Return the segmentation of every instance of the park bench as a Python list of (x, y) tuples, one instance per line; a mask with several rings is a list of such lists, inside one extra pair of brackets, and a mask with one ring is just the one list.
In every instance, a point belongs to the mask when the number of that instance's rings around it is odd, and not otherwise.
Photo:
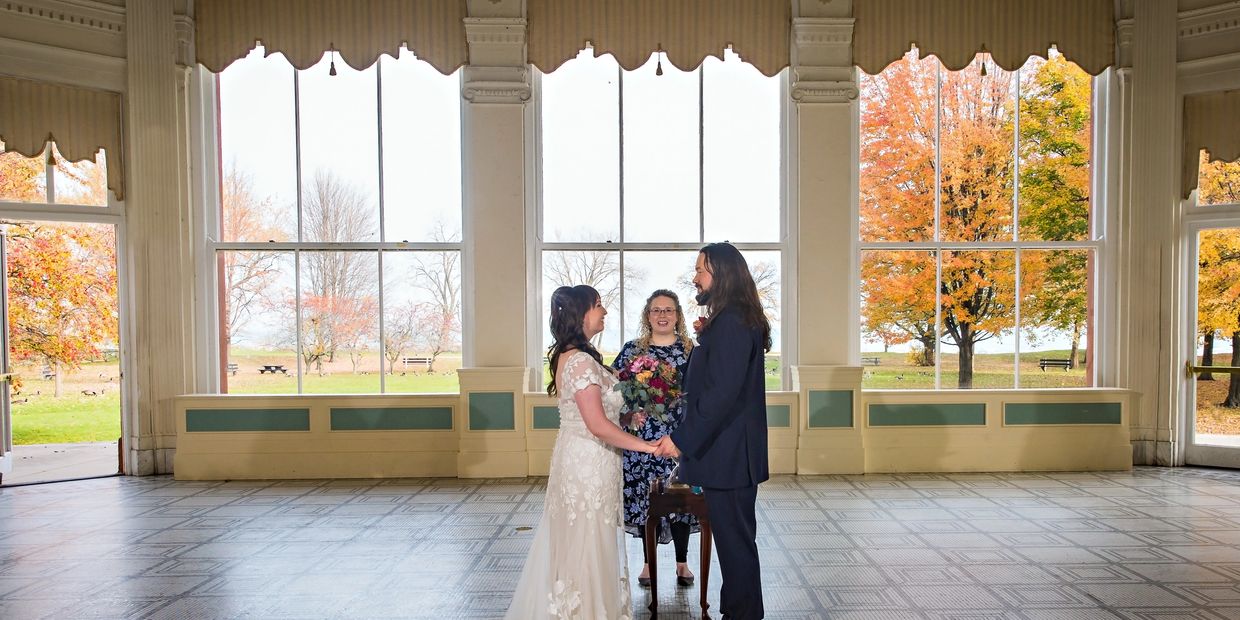
[(1043, 371), (1048, 367), (1054, 367), (1063, 368), (1067, 371), (1071, 366), (1071, 359), (1040, 358), (1038, 364), (1040, 369)]
[(56, 372), (49, 366), (44, 366), (41, 372), (43, 380), (50, 380), (56, 376)]
[(262, 365), (259, 369), (259, 373), (263, 374), (267, 373), (274, 374), (278, 372), (287, 375), (289, 371), (282, 365), (275, 364), (277, 365)]
[(873, 356), (875, 357), (861, 357), (861, 365), (879, 366), (881, 361), (879, 357)]
[(235, 376), (239, 370), (239, 365), (236, 363), (228, 363), (226, 368), (228, 373)]
[(412, 365), (424, 365), (428, 371), (430, 368), (433, 360), (431, 357), (423, 356), (409, 356), (400, 358), (404, 369), (408, 369)]

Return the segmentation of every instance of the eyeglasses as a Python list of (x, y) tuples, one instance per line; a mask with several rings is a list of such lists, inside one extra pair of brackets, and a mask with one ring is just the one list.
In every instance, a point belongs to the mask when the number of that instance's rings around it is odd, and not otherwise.
[(648, 313), (653, 316), (664, 315), (676, 315), (676, 308), (651, 308)]

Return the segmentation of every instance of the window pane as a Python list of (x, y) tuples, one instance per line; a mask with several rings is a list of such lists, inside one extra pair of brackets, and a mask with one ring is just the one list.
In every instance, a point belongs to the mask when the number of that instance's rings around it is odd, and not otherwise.
[(222, 394), (297, 393), (296, 315), (293, 253), (287, 252), (219, 251), (216, 255), (220, 278), (220, 340), (225, 359), (220, 385)]
[(461, 280), (459, 251), (428, 252), (384, 251), (383, 256), (384, 286), (384, 324), (385, 362), (387, 373), (385, 392), (451, 392), (459, 390), (458, 370), (461, 365)]
[(587, 49), (552, 73), (541, 77), (541, 165), (543, 220), (543, 240), (548, 241), (619, 241), (619, 66), (611, 55), (594, 58)]
[(399, 60), (381, 55), (380, 65), (382, 77), (384, 202), (385, 241), (443, 241), (440, 229), (459, 230), (461, 221), (460, 95), (458, 72), (446, 77), (402, 48)]
[(697, 315), (690, 312), (691, 307), (697, 308), (693, 301), (694, 291), (692, 284), (693, 268), (697, 253), (692, 251), (662, 252), (633, 252), (624, 252), (625, 274), (625, 341), (638, 338), (642, 323), (642, 312), (647, 298), (657, 289), (672, 290), (679, 299), (684, 314), (686, 333), (691, 338), (695, 338), (691, 326)]
[(1092, 250), (1023, 250), (1021, 254), (1021, 354), (1020, 379), (1021, 387), (1032, 388), (1059, 387), (1084, 387), (1092, 385), (1091, 359), (1089, 351), (1092, 299)]
[(378, 133), (376, 71), (374, 65), (360, 72), (337, 59), (335, 77), (329, 74), (330, 52), (316, 65), (299, 73), (301, 160), (303, 195), (303, 241), (378, 241)]
[(969, 251), (944, 252), (940, 288), (942, 309), (941, 388), (1009, 388), (1014, 387), (1015, 255), (1012, 251)]
[(1236, 162), (1209, 161), (1207, 153), (1203, 150), (1200, 155), (1198, 195), (1197, 203), (1201, 205), (1240, 204), (1240, 161)]
[(46, 152), (35, 157), (28, 158), (16, 152), (4, 151), (4, 144), (0, 141), (0, 200), (6, 201), (42, 203), (46, 203)]
[(935, 171), (935, 115), (937, 59), (933, 57), (917, 60), (915, 51), (910, 53), (875, 76), (860, 73), (860, 237), (863, 242), (904, 241), (930, 241), (934, 239)]
[(656, 53), (642, 68), (624, 74), (623, 96), (625, 241), (662, 242), (691, 242), (700, 240), (699, 73), (681, 71), (668, 62), (662, 62), (663, 76), (656, 75)]
[(301, 253), (300, 295), (302, 304), (301, 319), (303, 378), (303, 393), (379, 393), (377, 256), (377, 252), (346, 252), (308, 251)]
[(97, 161), (88, 159), (78, 162), (69, 162), (63, 158), (53, 142), (52, 147), (56, 163), (54, 170), (55, 203), (88, 206), (107, 206), (108, 190), (106, 176), (106, 156), (101, 148), (96, 154)]
[(935, 387), (935, 253), (926, 251), (863, 251), (861, 255), (861, 360), (864, 368), (863, 387), (877, 389), (927, 389)]
[(940, 238), (945, 241), (982, 241), (1011, 240), (1013, 235), (1014, 113), (1013, 107), (1016, 74), (1005, 71), (987, 60), (985, 75), (982, 71), (982, 58), (980, 54), (969, 66), (959, 71), (942, 71), (940, 148), (942, 172), (941, 187)]
[(605, 330), (593, 341), (607, 362), (613, 359), (623, 343), (620, 327), (620, 279), (619, 252), (574, 250), (570, 251), (543, 251), (543, 288), (540, 321), (544, 327), (543, 344), (544, 352), (552, 344), (549, 328), (549, 311), (551, 294), (560, 286), (590, 285), (598, 291), (608, 314), (605, 320)]
[(708, 56), (703, 63), (703, 155), (705, 230), (705, 239), (758, 242), (780, 240), (781, 165), (780, 116), (780, 77), (764, 77), (759, 71), (728, 50), (723, 61)]
[(1084, 240), (1090, 238), (1092, 106), (1092, 77), (1053, 50), (1048, 61), (1033, 56), (1020, 71), (1020, 238), (1028, 240)]
[(766, 355), (766, 387), (769, 391), (782, 389), (781, 330), (781, 254), (777, 251), (744, 251), (743, 254), (756, 284), (759, 296), (771, 329), (772, 348)]
[[(280, 223), (280, 239), (296, 239), (297, 169), (294, 88), (294, 70), (280, 53), (265, 57), (260, 46), (218, 75), (220, 151), (223, 168), (220, 172), (224, 196), (220, 239), (224, 241), (263, 240), (243, 224), (253, 217)], [(229, 184), (248, 187), (249, 201), (244, 203), (228, 202)], [(234, 207), (252, 209), (253, 214), (235, 214), (229, 211)]]

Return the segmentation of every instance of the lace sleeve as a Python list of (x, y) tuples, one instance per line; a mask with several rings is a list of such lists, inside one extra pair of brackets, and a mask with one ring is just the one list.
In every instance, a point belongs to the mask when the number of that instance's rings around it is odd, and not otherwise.
[(585, 389), (591, 385), (603, 386), (602, 367), (587, 353), (579, 351), (574, 352), (566, 364), (563, 371), (567, 394), (571, 396), (577, 392)]

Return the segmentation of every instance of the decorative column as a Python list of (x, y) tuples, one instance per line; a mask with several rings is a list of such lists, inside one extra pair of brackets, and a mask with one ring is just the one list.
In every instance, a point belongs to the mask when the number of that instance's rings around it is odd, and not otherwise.
[(1135, 464), (1172, 465), (1174, 456), (1177, 369), (1172, 368), (1176, 323), (1174, 319), (1177, 284), (1177, 193), (1178, 149), (1167, 146), (1178, 144), (1177, 94), (1176, 90), (1177, 16), (1175, 3), (1135, 2), (1131, 21), (1122, 20), (1118, 29), (1121, 63), (1131, 59), (1131, 69), (1120, 68), (1123, 144), (1123, 159), (1127, 164), (1120, 181), (1118, 232), (1119, 304), (1116, 353), (1119, 385), (1140, 391), (1134, 403), (1131, 427)]
[(136, 376), (126, 377), (135, 415), (126, 438), (128, 474), (171, 473), (176, 436), (173, 398), (193, 390), (192, 289), (193, 277), (189, 204), (188, 107), (189, 21), (174, 15), (173, 3), (162, 0), (130, 0), (126, 5), (127, 56), (126, 131), (126, 225), (121, 259), (129, 272), (128, 303), (132, 358), (130, 366)]
[(801, 423), (797, 452), (798, 474), (860, 473), (864, 471), (863, 425), (859, 410), (862, 371), (857, 364), (859, 335), (856, 320), (859, 295), (857, 255), (858, 231), (857, 217), (858, 89), (851, 54), (852, 25), (849, 2), (801, 2), (802, 16), (793, 19), (792, 80), (790, 93), (795, 105), (792, 142), (795, 151), (790, 230), (796, 238), (797, 303), (796, 366), (792, 367), (793, 385), (800, 399)]
[(465, 367), (459, 371), (461, 399), (457, 424), (459, 434), (458, 477), (526, 476), (528, 469), (524, 394), (527, 384), (526, 352), (528, 327), (527, 314), (532, 289), (528, 284), (531, 235), (526, 201), (529, 109), (532, 91), (525, 53), (525, 19), (507, 17), (469, 17), (465, 23), (471, 62), (465, 69), (462, 82), (464, 253), (464, 299)]

